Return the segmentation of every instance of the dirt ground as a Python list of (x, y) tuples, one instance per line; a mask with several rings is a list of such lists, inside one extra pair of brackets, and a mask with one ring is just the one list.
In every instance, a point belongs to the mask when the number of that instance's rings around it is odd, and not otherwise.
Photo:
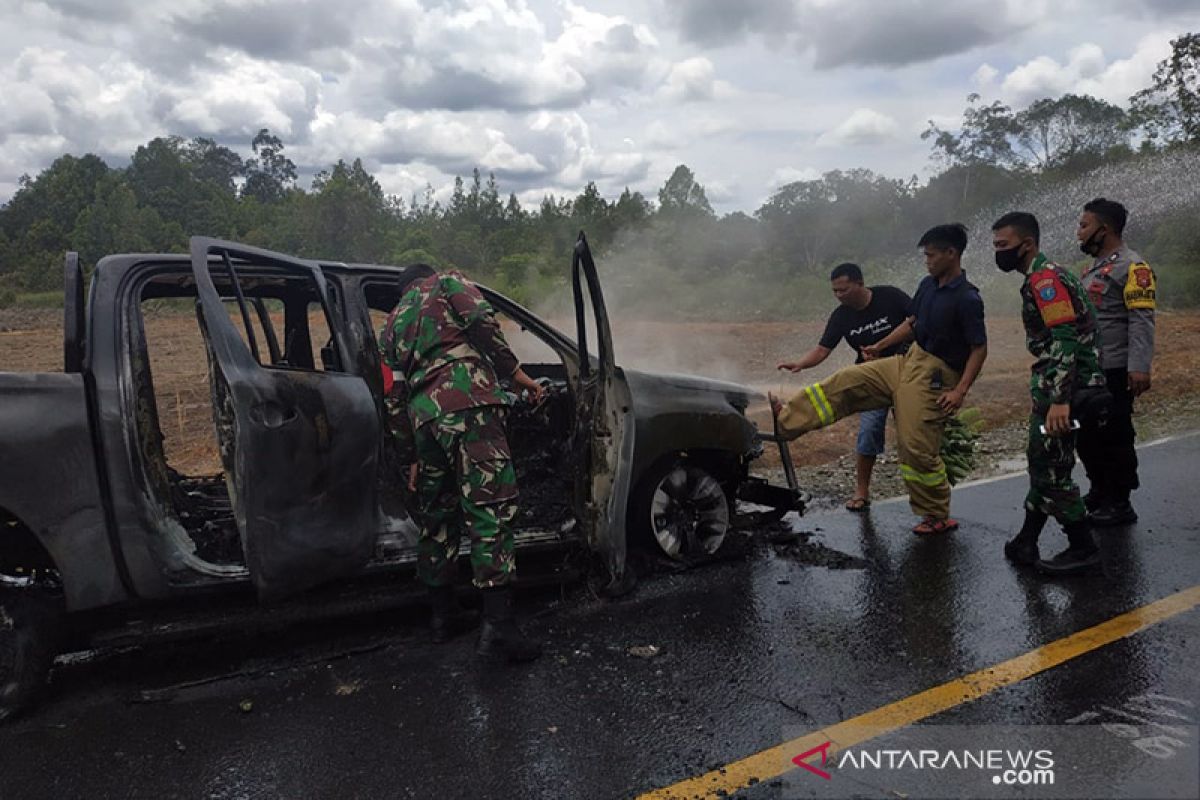
[[(689, 373), (730, 380), (787, 395), (853, 361), (849, 349), (841, 346), (823, 365), (797, 376), (777, 371), (777, 363), (800, 356), (819, 338), (823, 322), (747, 323), (658, 323), (619, 321), (614, 324), (614, 349), (618, 364), (650, 371)], [(185, 474), (209, 474), (219, 470), (209, 399), (207, 366), (194, 315), (175, 312), (147, 313), (146, 328), (165, 450), (171, 465)], [(983, 439), (980, 474), (1001, 468), (1023, 453), (1023, 422), (1028, 412), (1027, 380), (1030, 362), (1018, 317), (989, 319), (989, 358), (966, 404), (981, 408), (989, 431)], [(1137, 423), (1143, 439), (1180, 430), (1200, 428), (1200, 353), (1192, 344), (1200, 338), (1200, 312), (1160, 312), (1152, 391), (1139, 401)], [(62, 371), (62, 322), (58, 312), (0, 310), (0, 371)], [(858, 420), (851, 417), (793, 443), (791, 450), (806, 485), (825, 495), (852, 488), (852, 451)], [(511, 337), (515, 351), (526, 361), (545, 360), (546, 351), (515, 331)], [(878, 468), (877, 494), (897, 494), (901, 487), (890, 468)], [(751, 416), (763, 427), (769, 425), (769, 414), (764, 403), (751, 408)], [(768, 451), (765, 467), (778, 467), (778, 455)], [(894, 461), (890, 448), (882, 462)]]

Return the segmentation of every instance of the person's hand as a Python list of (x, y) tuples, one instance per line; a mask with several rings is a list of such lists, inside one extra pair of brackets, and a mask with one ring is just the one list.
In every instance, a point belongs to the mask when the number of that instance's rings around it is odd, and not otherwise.
[(876, 344), (866, 345), (862, 347), (860, 351), (865, 361), (875, 360), (880, 357), (880, 350), (877, 342)]
[(524, 370), (519, 368), (513, 375), (512, 378), (515, 385), (528, 393), (528, 399), (534, 406), (539, 405), (544, 401), (546, 392), (545, 387), (527, 375)]
[(768, 400), (774, 417), (778, 418), (783, 408), (783, 404), (779, 397), (772, 392), (768, 392)]
[(1054, 437), (1060, 437), (1066, 435), (1070, 430), (1070, 405), (1065, 403), (1051, 405), (1049, 409), (1044, 423), (1047, 435)]
[(959, 389), (955, 388), (945, 392), (939, 396), (937, 402), (942, 411), (947, 415), (955, 413), (960, 410), (965, 399), (966, 393)]
[(409, 491), (415, 493), (416, 491), (418, 471), (418, 464), (414, 463), (409, 468), (408, 487)]
[(1141, 372), (1130, 372), (1128, 375), (1128, 388), (1133, 397), (1139, 396), (1150, 389), (1151, 385), (1151, 378), (1149, 373)]
[(777, 368), (779, 370), (787, 371), (793, 373), (800, 373), (805, 368), (798, 362), (785, 362), (779, 364)]

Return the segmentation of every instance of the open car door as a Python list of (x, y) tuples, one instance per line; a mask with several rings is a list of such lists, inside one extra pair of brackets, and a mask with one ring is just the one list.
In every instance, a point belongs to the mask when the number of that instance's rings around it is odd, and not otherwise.
[[(347, 349), (342, 320), (331, 304), (323, 274), (316, 264), (252, 247), (201, 237), (192, 237), (190, 250), (209, 355), (215, 419), (228, 488), (250, 575), (262, 600), (271, 601), (360, 569), (373, 554), (380, 424), (374, 400), (365, 380), (349, 371), (354, 363)], [(242, 288), (253, 283), (238, 274), (265, 268), (310, 292), (317, 313), (323, 310), (330, 332), (332, 361), (324, 370), (277, 366), (268, 358), (265, 366), (251, 322), (253, 304)], [(235, 297), (246, 330), (244, 340), (221, 298)]]
[[(580, 232), (573, 255), (572, 276), (580, 370), (577, 395), (576, 440), (582, 448), (584, 469), (578, 470), (576, 492), (579, 515), (590, 547), (603, 555), (615, 585), (622, 583), (625, 568), (627, 507), (630, 490), (634, 437), (634, 426), (630, 417), (630, 393), (627, 384), (615, 367), (610, 323), (595, 266), (585, 235)], [(593, 360), (588, 347), (588, 309), (595, 325), (597, 355)]]

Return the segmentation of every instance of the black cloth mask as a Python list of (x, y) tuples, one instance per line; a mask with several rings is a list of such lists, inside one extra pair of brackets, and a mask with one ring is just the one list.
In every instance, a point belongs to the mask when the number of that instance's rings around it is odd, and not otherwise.
[(1080, 244), (1080, 249), (1084, 254), (1095, 257), (1101, 252), (1106, 231), (1102, 226), (1086, 240)]
[(1020, 253), (1021, 249), (1021, 244), (1008, 249), (995, 251), (995, 262), (998, 268), (1006, 273), (1018, 270), (1022, 267), (1023, 259)]

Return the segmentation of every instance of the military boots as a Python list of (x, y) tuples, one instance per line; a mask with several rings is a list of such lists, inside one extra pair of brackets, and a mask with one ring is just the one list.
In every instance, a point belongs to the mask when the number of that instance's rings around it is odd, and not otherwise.
[(483, 657), (503, 659), (512, 662), (525, 662), (534, 660), (542, 654), (540, 644), (524, 635), (517, 625), (513, 616), (512, 593), (510, 587), (502, 586), (483, 590), (483, 620), (477, 646), (477, 653)]
[(1068, 548), (1049, 559), (1042, 559), (1037, 562), (1039, 571), (1048, 575), (1068, 575), (1079, 574), (1090, 571), (1100, 564), (1099, 550), (1092, 535), (1091, 525), (1085, 517), (1084, 519), (1065, 525), (1064, 530), (1068, 537)]
[(1036, 564), (1040, 558), (1038, 546), (1038, 538), (1048, 519), (1048, 515), (1038, 511), (1026, 510), (1025, 522), (1016, 536), (1005, 544), (1004, 549), (1005, 557), (1016, 565), (1029, 566)]
[(479, 623), (479, 613), (459, 607), (453, 585), (429, 586), (429, 595), (431, 610), (430, 625), (432, 642), (442, 643), (475, 628)]

